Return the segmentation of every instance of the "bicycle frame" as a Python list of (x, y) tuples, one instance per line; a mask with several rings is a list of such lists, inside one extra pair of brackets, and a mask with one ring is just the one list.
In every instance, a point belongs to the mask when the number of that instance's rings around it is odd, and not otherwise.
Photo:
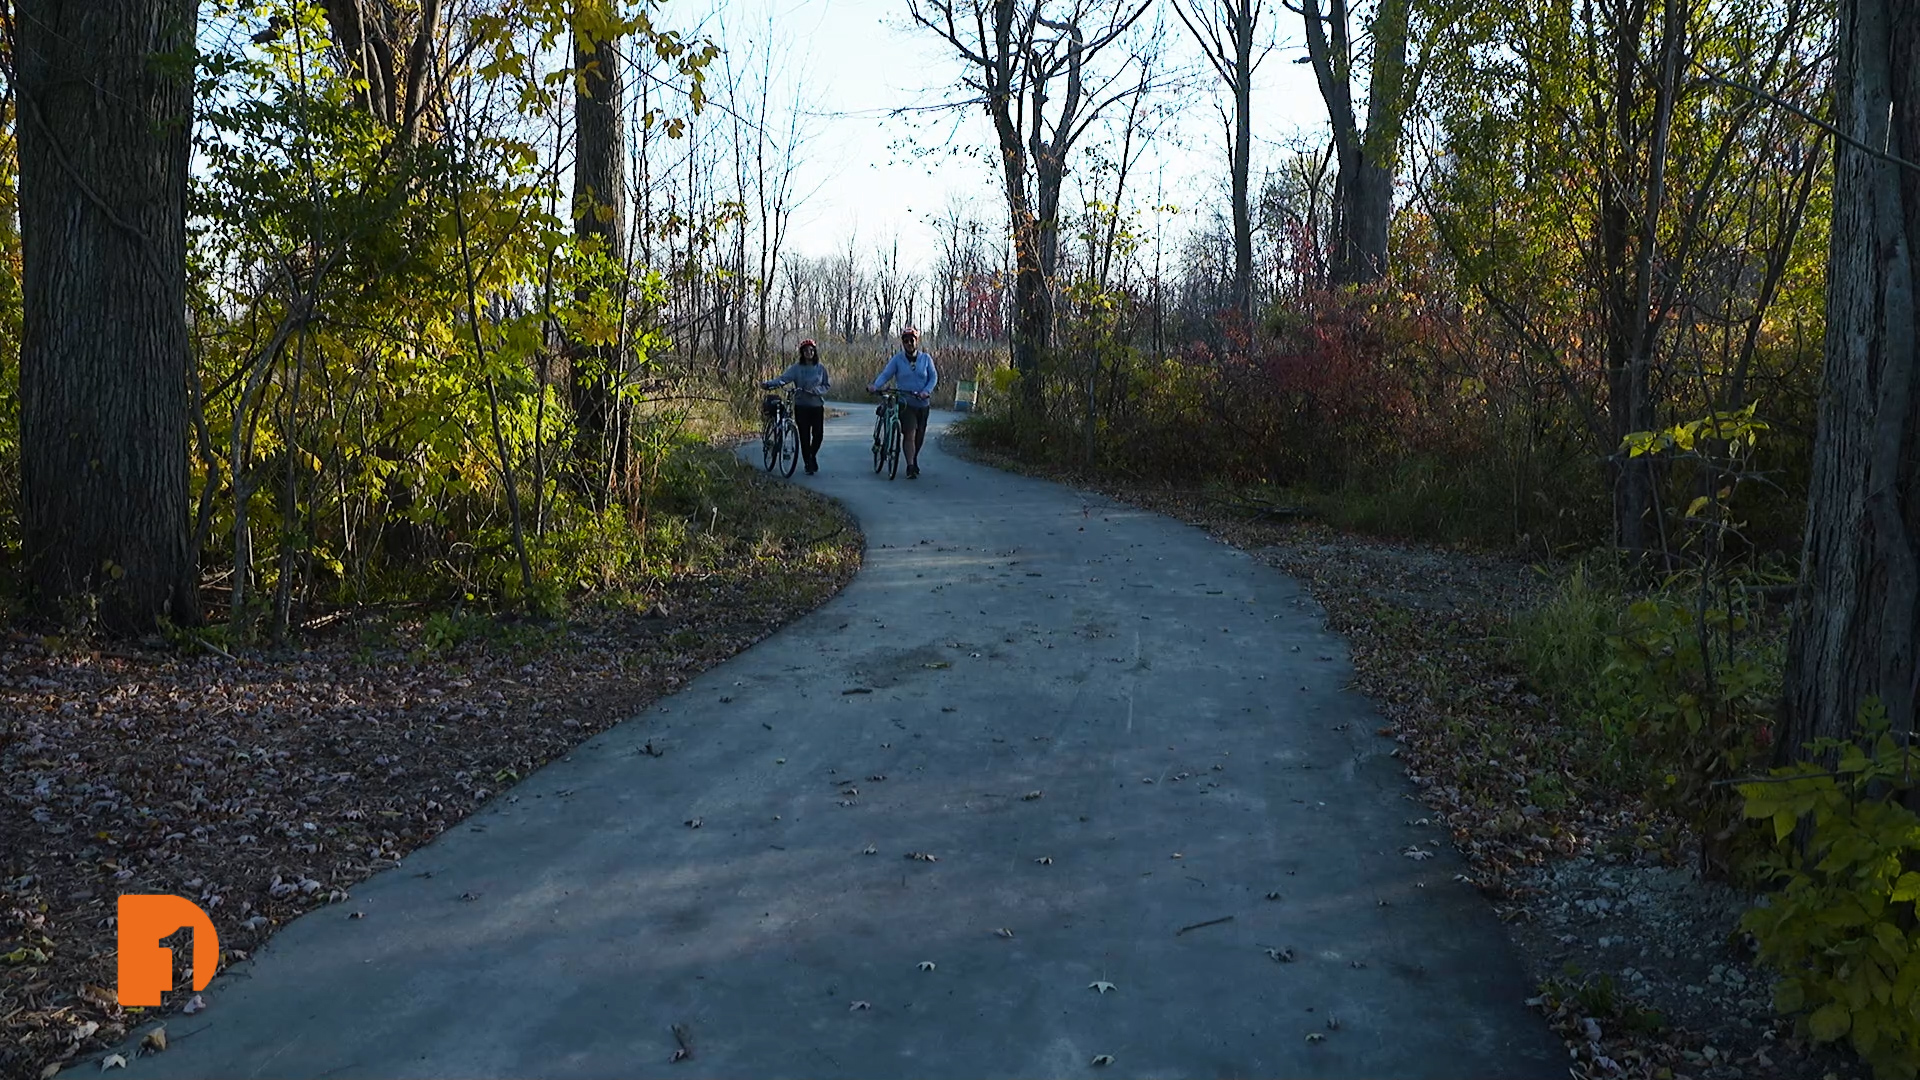
[(899, 418), (898, 392), (892, 388), (880, 392), (882, 397), (881, 414), (876, 426), (873, 448), (875, 474), (885, 469), (889, 469), (889, 480), (897, 476), (902, 439)]

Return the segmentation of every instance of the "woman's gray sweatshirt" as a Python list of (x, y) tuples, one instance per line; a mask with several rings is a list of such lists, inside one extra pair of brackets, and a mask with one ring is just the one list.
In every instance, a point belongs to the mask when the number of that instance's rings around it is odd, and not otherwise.
[(792, 383), (796, 385), (795, 405), (821, 408), (825, 402), (825, 393), (830, 390), (830, 381), (825, 365), (821, 363), (808, 364), (794, 363), (781, 376), (769, 381), (778, 384)]

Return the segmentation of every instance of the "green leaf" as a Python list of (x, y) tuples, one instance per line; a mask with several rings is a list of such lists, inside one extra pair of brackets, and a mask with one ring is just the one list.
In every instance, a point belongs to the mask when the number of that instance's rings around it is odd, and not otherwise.
[(1776, 1011), (1783, 1014), (1791, 1014), (1799, 1011), (1805, 1007), (1805, 993), (1804, 986), (1799, 979), (1783, 979), (1775, 986), (1774, 997), (1774, 1006)]
[(1894, 902), (1920, 901), (1920, 872), (1907, 872), (1900, 875), (1894, 886), (1891, 898)]
[(1844, 1006), (1838, 1003), (1831, 1002), (1812, 1012), (1808, 1022), (1810, 1033), (1815, 1040), (1822, 1042), (1832, 1042), (1843, 1036), (1852, 1028), (1852, 1016)]

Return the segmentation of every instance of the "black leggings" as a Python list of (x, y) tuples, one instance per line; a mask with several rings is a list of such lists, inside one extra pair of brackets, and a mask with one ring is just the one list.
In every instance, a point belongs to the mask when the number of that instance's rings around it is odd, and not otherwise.
[(817, 453), (822, 443), (824, 431), (824, 406), (795, 405), (794, 412), (800, 438), (802, 456), (805, 466), (810, 469), (817, 468)]

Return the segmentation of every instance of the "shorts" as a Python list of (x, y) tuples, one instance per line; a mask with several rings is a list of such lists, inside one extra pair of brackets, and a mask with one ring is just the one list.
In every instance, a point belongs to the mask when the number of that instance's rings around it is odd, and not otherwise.
[(902, 403), (899, 407), (899, 422), (903, 438), (923, 437), (929, 422), (930, 406), (919, 406)]

